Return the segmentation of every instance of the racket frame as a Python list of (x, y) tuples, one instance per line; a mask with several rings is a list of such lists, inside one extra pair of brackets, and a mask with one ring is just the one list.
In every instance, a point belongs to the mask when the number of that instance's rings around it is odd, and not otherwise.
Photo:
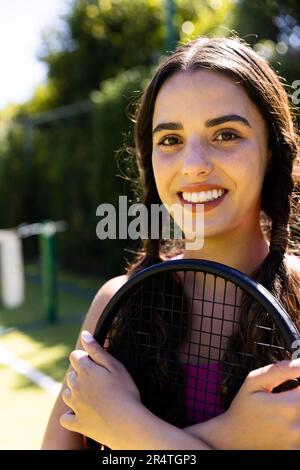
[(124, 302), (124, 295), (128, 298), (142, 283), (154, 275), (169, 272), (178, 272), (191, 271), (204, 273), (217, 276), (231, 282), (236, 285), (262, 305), (265, 309), (272, 317), (277, 327), (281, 332), (287, 344), (292, 346), (293, 341), (300, 341), (300, 334), (297, 328), (288, 314), (277, 299), (264, 287), (238, 270), (220, 263), (206, 260), (192, 259), (167, 260), (144, 269), (134, 274), (128, 280), (116, 293), (107, 304), (102, 313), (95, 328), (94, 337), (101, 345), (103, 345), (110, 327), (111, 327), (112, 321)]

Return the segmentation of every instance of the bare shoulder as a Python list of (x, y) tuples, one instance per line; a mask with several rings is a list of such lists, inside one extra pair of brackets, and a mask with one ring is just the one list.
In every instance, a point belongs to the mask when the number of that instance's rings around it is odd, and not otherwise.
[(98, 320), (104, 309), (110, 300), (119, 289), (126, 283), (128, 279), (128, 275), (122, 275), (113, 278), (107, 281), (99, 290), (95, 296), (91, 304), (88, 312), (82, 326), (82, 329), (86, 329), (92, 333), (93, 333)]
[(111, 279), (104, 283), (95, 296), (93, 301), (91, 305), (91, 309), (94, 308), (103, 310), (107, 303), (120, 288), (126, 283), (128, 279), (128, 275), (121, 275)]

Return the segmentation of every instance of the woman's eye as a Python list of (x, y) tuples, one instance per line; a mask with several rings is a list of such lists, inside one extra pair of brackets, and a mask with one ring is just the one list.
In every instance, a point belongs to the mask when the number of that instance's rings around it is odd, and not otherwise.
[(159, 143), (159, 145), (165, 146), (169, 147), (177, 144), (180, 143), (179, 139), (173, 136), (168, 136), (170, 137), (163, 138)]
[(215, 140), (220, 141), (230, 141), (235, 140), (241, 137), (238, 136), (238, 135), (233, 132), (229, 131), (225, 131), (221, 133), (220, 133)]

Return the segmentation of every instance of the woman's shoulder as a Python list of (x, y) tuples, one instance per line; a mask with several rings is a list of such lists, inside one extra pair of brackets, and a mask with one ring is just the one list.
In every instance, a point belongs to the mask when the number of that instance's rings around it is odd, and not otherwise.
[(95, 304), (99, 309), (100, 307), (104, 308), (108, 302), (122, 286), (126, 283), (128, 279), (128, 275), (124, 274), (110, 279), (104, 283), (98, 291), (93, 301), (92, 305)]
[(108, 303), (118, 290), (126, 283), (128, 279), (128, 275), (121, 275), (110, 279), (102, 285), (96, 294), (93, 300), (86, 317), (84, 323), (84, 328), (93, 333), (98, 320), (104, 309)]

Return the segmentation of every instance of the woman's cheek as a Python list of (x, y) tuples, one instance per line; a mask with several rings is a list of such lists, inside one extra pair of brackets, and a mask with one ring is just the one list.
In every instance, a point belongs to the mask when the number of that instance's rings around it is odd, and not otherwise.
[(165, 198), (166, 196), (167, 190), (172, 182), (176, 172), (176, 169), (171, 159), (166, 158), (166, 155), (162, 156), (154, 155), (152, 159), (152, 162), (154, 177), (159, 195)]

